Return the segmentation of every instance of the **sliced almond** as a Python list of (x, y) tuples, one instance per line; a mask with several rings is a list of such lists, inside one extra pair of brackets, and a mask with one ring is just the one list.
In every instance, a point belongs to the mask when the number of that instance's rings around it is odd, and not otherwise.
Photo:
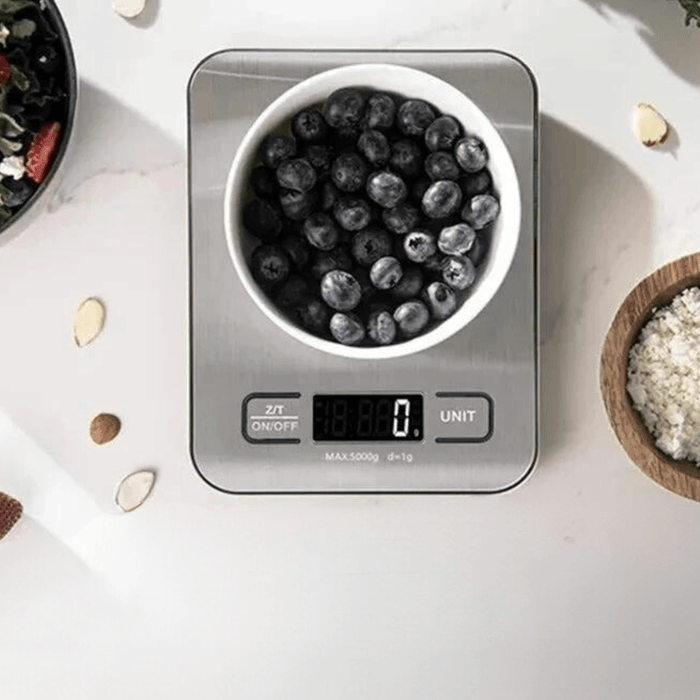
[(112, 0), (112, 9), (123, 17), (128, 19), (135, 18), (145, 10), (146, 0)]
[(89, 344), (99, 335), (103, 328), (106, 313), (103, 305), (97, 298), (89, 298), (80, 305), (76, 313), (74, 324), (74, 338), (75, 342), (78, 347), (83, 347)]
[(153, 488), (155, 480), (155, 472), (151, 470), (142, 470), (132, 473), (123, 479), (118, 488), (115, 499), (118, 506), (125, 512), (131, 511), (139, 507), (149, 496)]
[(119, 434), (121, 427), (121, 421), (116, 415), (102, 413), (96, 416), (92, 421), (90, 427), (90, 436), (95, 443), (101, 445), (111, 441)]
[(647, 103), (638, 103), (635, 108), (634, 113), (633, 127), (636, 138), (644, 145), (648, 147), (656, 147), (664, 143), (668, 137), (670, 130), (669, 124), (657, 110), (651, 105)]

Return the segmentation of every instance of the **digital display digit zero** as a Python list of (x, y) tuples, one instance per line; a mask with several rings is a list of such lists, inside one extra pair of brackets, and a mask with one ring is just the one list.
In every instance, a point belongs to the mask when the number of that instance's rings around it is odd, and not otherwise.
[(393, 395), (349, 394), (347, 395), (315, 395), (313, 402), (313, 439), (318, 442), (327, 441), (421, 441), (423, 437), (423, 396), (414, 394)]

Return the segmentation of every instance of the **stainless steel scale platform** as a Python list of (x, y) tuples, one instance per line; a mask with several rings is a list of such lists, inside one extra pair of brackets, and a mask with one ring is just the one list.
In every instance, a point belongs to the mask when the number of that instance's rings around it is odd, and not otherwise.
[[(191, 453), (196, 471), (215, 489), (237, 494), (330, 493), (497, 493), (521, 483), (533, 470), (538, 449), (537, 218), (538, 180), (538, 104), (536, 83), (530, 71), (516, 58), (497, 51), (283, 51), (227, 50), (204, 59), (194, 71), (188, 89), (189, 129)], [(366, 62), (399, 64), (428, 71), (464, 91), (493, 121), (509, 149), (517, 171), (522, 197), (522, 224), (518, 251), (504, 284), (483, 312), (455, 336), (432, 348), (410, 356), (379, 361), (351, 360), (315, 350), (286, 335), (256, 307), (238, 280), (226, 246), (223, 221), (223, 201), (226, 178), (239, 142), (261, 111), (290, 86), (317, 73), (341, 65)], [(311, 429), (315, 395), (367, 395), (422, 402), (422, 432), (412, 441), (314, 442)]]

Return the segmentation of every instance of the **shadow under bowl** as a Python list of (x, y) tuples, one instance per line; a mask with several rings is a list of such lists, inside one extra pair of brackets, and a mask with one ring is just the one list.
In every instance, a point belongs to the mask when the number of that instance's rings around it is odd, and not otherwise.
[(614, 432), (629, 457), (645, 474), (670, 491), (690, 499), (700, 501), (700, 468), (693, 462), (673, 459), (658, 449), (641, 416), (634, 407), (626, 389), (629, 350), (637, 340), (640, 330), (650, 319), (656, 309), (669, 304), (676, 295), (687, 288), (700, 285), (700, 252), (676, 260), (660, 268), (641, 281), (627, 296), (618, 310), (605, 339), (601, 358), (600, 373), (600, 387), (607, 414)]

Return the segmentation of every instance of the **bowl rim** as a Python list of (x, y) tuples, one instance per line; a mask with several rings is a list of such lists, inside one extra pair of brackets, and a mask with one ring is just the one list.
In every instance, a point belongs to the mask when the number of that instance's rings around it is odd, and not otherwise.
[[(36, 214), (36, 206), (53, 183), (54, 177), (60, 168), (70, 144), (76, 116), (79, 90), (77, 67), (73, 48), (66, 24), (55, 0), (41, 0), (50, 15), (59, 38), (59, 42), (64, 52), (66, 81), (67, 102), (65, 123), (61, 125), (61, 139), (52, 163), (44, 181), (39, 185), (26, 204), (22, 207), (0, 227), (0, 242), (6, 242), (10, 234), (10, 230), (29, 222), (31, 215)], [(11, 232), (18, 234), (20, 230)]]
[[(519, 242), (522, 223), (522, 201), (518, 175), (508, 148), (491, 119), (463, 92), (446, 81), (427, 71), (392, 63), (360, 63), (341, 66), (317, 73), (289, 88), (264, 109), (248, 129), (237, 149), (228, 173), (224, 196), (224, 224), (227, 247), (235, 269), (247, 293), (270, 320), (288, 334), (308, 346), (341, 357), (369, 360), (386, 359), (405, 356), (433, 347), (460, 331), (489, 304), (500, 288), (512, 264)], [(402, 342), (386, 346), (349, 346), (317, 337), (292, 323), (283, 313), (276, 308), (253, 279), (236, 241), (237, 217), (231, 204), (236, 193), (240, 194), (245, 186), (243, 162), (260, 136), (260, 131), (269, 119), (300, 94), (321, 84), (345, 77), (348, 85), (353, 78), (356, 84), (364, 79), (372, 84), (378, 82), (367, 77), (388, 72), (419, 76), (421, 80), (430, 80), (442, 90), (451, 92), (482, 122), (476, 130), (492, 152), (500, 152), (499, 166), (504, 172), (503, 179), (508, 181), (511, 200), (509, 204), (509, 218), (513, 231), (506, 230), (501, 234), (499, 275), (491, 274), (481, 279), (475, 295), (467, 297), (456, 313), (427, 333)], [(339, 89), (343, 84), (334, 84), (328, 90)], [(481, 304), (468, 304), (476, 298)]]
[(610, 424), (617, 438), (630, 460), (649, 477), (670, 491), (693, 500), (700, 501), (700, 467), (688, 460), (676, 460), (660, 451), (638, 412), (634, 407), (626, 389), (629, 350), (636, 341), (641, 329), (650, 319), (655, 309), (668, 304), (679, 292), (689, 287), (700, 286), (700, 253), (694, 253), (674, 260), (655, 270), (640, 281), (627, 295), (617, 311), (606, 335), (601, 354), (599, 382), (603, 401)]

